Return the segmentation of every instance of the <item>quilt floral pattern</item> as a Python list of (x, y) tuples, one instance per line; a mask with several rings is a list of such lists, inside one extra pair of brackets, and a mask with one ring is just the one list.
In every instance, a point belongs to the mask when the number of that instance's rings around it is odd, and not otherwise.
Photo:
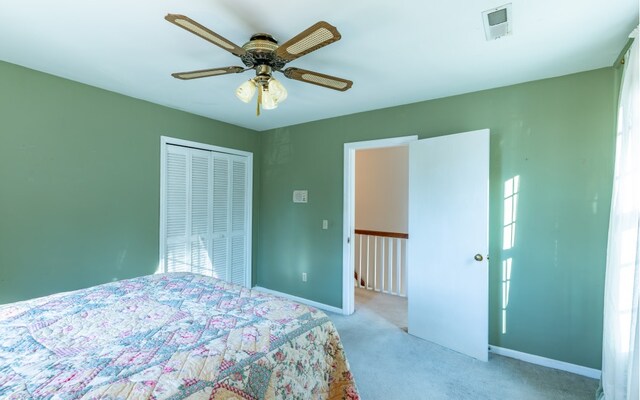
[(315, 309), (205, 276), (187, 273), (169, 273), (124, 280), (76, 291), (0, 306), (0, 399), (110, 399), (359, 399), (358, 393), (337, 332), (333, 324), (325, 314)]

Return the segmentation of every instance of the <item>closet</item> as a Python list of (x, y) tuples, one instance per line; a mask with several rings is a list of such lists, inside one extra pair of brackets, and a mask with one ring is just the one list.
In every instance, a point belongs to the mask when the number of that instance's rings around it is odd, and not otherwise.
[(251, 285), (250, 262), (251, 212), (251, 153), (164, 138), (161, 180), (161, 237), (160, 244), (162, 272), (193, 272), (211, 276), (248, 287)]

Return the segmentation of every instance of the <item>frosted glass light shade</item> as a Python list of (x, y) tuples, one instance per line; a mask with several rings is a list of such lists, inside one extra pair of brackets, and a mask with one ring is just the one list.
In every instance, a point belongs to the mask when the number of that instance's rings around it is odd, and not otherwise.
[(248, 103), (252, 99), (255, 94), (257, 89), (256, 84), (252, 78), (239, 86), (236, 90), (236, 95), (242, 102)]
[(277, 101), (271, 92), (263, 89), (261, 97), (262, 97), (262, 108), (266, 110), (269, 110), (277, 108)]
[(268, 83), (268, 89), (269, 93), (273, 96), (276, 103), (281, 103), (286, 99), (288, 94), (286, 89), (279, 81), (274, 78), (271, 78)]

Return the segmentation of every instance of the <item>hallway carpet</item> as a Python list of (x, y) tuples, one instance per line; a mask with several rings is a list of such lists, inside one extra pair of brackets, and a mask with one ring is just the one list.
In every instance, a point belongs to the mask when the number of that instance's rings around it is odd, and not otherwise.
[(350, 316), (328, 313), (340, 333), (362, 400), (422, 399), (454, 399), (458, 400), (507, 399), (519, 400), (594, 399), (598, 381), (593, 379), (504, 357), (491, 354), (488, 362), (481, 362), (410, 335), (400, 328), (406, 327), (406, 299), (358, 289), (356, 293), (356, 312)]

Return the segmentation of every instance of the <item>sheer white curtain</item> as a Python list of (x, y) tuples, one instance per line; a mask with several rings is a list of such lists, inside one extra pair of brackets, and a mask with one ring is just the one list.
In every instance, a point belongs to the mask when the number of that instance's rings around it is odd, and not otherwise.
[(640, 122), (638, 41), (637, 28), (632, 35), (635, 39), (626, 59), (619, 102), (616, 149), (615, 172), (610, 221), (605, 285), (603, 355), (602, 375), (598, 398), (609, 400), (638, 400), (640, 395), (638, 383), (640, 373), (638, 367), (639, 352), (638, 297), (640, 273), (639, 268), (640, 253), (639, 238), (640, 212)]

